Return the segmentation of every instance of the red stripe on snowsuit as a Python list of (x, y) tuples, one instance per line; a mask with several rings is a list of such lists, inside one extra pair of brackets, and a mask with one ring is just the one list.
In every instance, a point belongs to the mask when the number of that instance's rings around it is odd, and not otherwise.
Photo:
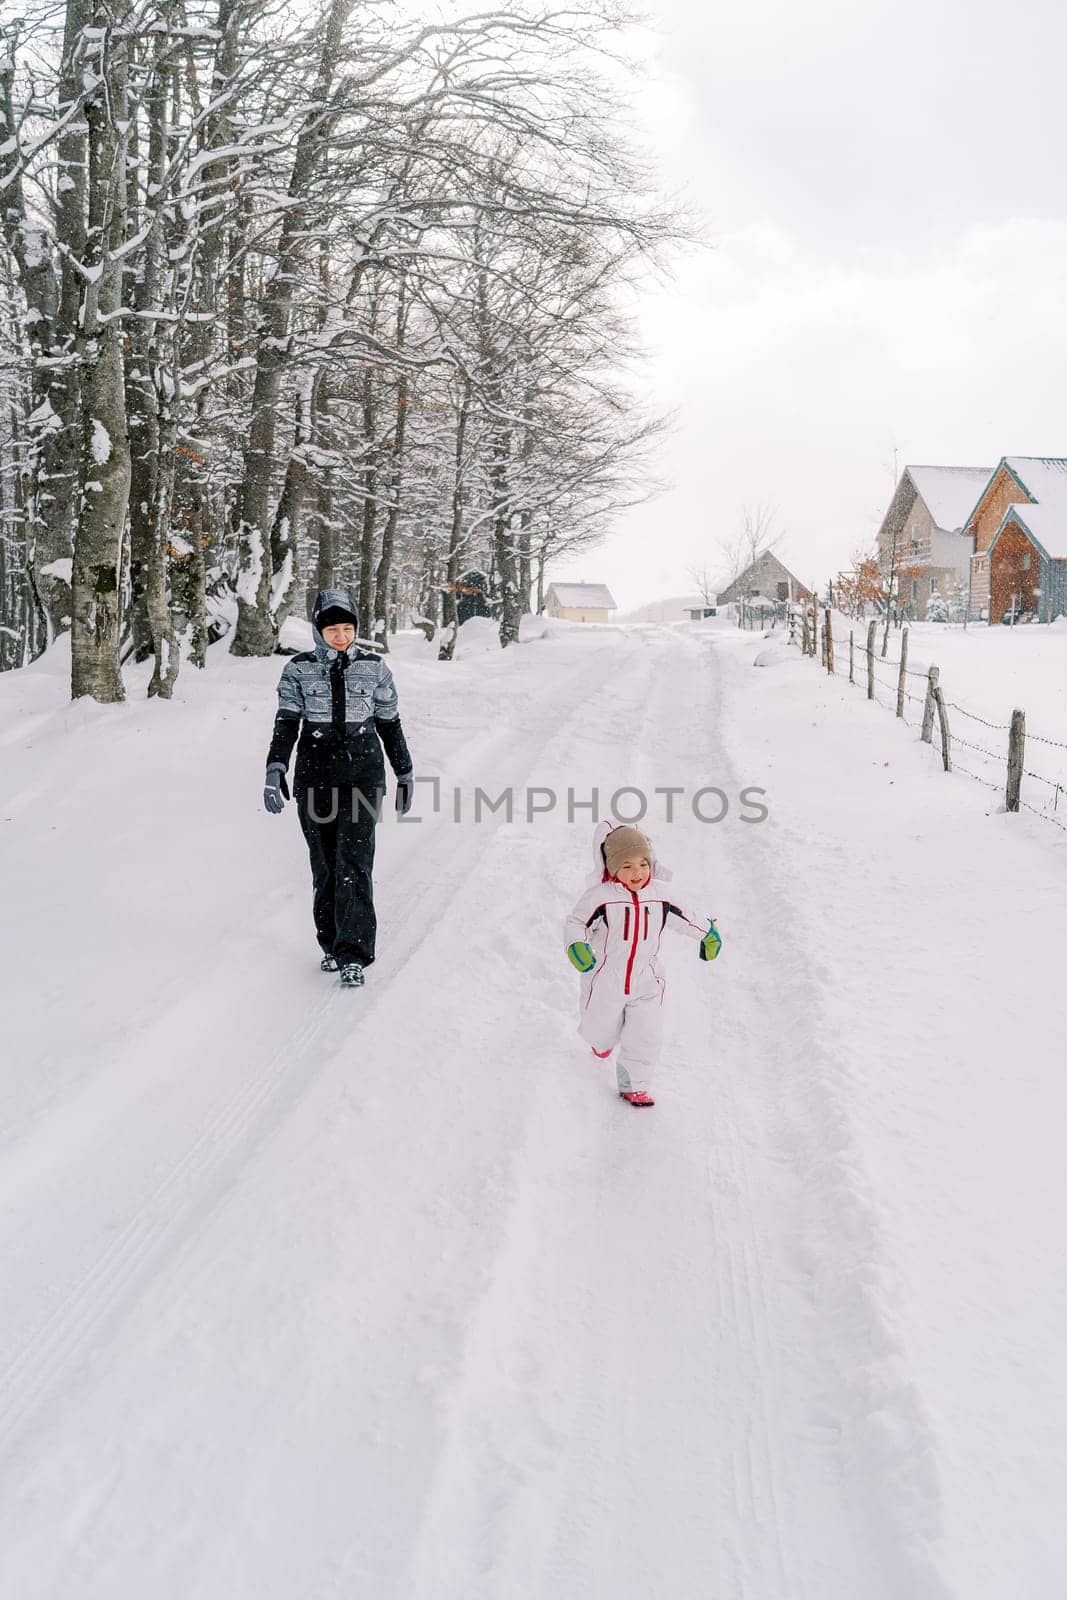
[[(632, 942), (627, 963), (624, 986), (624, 994), (629, 995), (632, 970), (640, 934), (640, 905), (636, 891), (630, 889), (634, 904), (634, 926)], [(628, 917), (629, 908), (626, 908)]]

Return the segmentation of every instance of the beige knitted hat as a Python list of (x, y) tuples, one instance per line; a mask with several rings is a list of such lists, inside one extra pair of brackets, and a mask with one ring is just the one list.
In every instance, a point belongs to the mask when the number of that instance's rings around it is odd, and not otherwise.
[(620, 825), (607, 834), (603, 844), (605, 860), (609, 874), (614, 877), (622, 863), (629, 857), (646, 856), (651, 867), (654, 859), (652, 848), (648, 839), (637, 827), (630, 825)]

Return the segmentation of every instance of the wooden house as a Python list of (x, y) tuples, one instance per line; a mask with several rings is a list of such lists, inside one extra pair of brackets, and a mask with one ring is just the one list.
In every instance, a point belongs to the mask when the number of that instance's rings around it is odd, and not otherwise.
[(610, 612), (615, 609), (615, 602), (608, 588), (602, 584), (574, 583), (554, 583), (549, 586), (545, 601), (545, 608), (548, 615), (552, 617), (581, 622), (609, 622)]
[(717, 602), (718, 606), (761, 598), (766, 603), (787, 603), (810, 598), (810, 593), (769, 549), (764, 551), (727, 587), (718, 593)]
[(1044, 623), (1067, 613), (1067, 458), (1033, 458), (1012, 456), (1002, 458), (972, 510), (964, 531), (972, 537), (970, 616), (998, 624), (1008, 611), (1030, 613)]
[(994, 469), (947, 466), (906, 466), (878, 533), (878, 562), (884, 580), (895, 574), (898, 581), (897, 604), (919, 619), (923, 618), (932, 593), (937, 592), (947, 603), (957, 589), (966, 595), (970, 577), (971, 540), (963, 533), (975, 501), (989, 483)]

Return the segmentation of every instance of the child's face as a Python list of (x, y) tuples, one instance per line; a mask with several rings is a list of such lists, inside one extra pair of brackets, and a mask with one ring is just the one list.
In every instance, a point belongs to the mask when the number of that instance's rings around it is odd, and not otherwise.
[(355, 638), (355, 629), (352, 624), (344, 623), (338, 623), (327, 626), (321, 630), (323, 640), (329, 647), (339, 651), (344, 651), (352, 644)]
[(619, 866), (616, 875), (619, 882), (632, 891), (642, 888), (649, 882), (651, 875), (651, 864), (645, 856), (628, 858)]

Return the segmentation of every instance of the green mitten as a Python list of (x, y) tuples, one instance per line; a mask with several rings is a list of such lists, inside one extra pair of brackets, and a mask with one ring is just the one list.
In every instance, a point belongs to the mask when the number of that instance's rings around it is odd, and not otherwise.
[(568, 958), (578, 971), (584, 973), (592, 970), (596, 962), (596, 956), (589, 944), (585, 942), (575, 942), (568, 947), (567, 952)]
[(708, 932), (701, 938), (699, 950), (700, 959), (706, 961), (714, 960), (721, 950), (722, 940), (713, 920), (709, 920)]

